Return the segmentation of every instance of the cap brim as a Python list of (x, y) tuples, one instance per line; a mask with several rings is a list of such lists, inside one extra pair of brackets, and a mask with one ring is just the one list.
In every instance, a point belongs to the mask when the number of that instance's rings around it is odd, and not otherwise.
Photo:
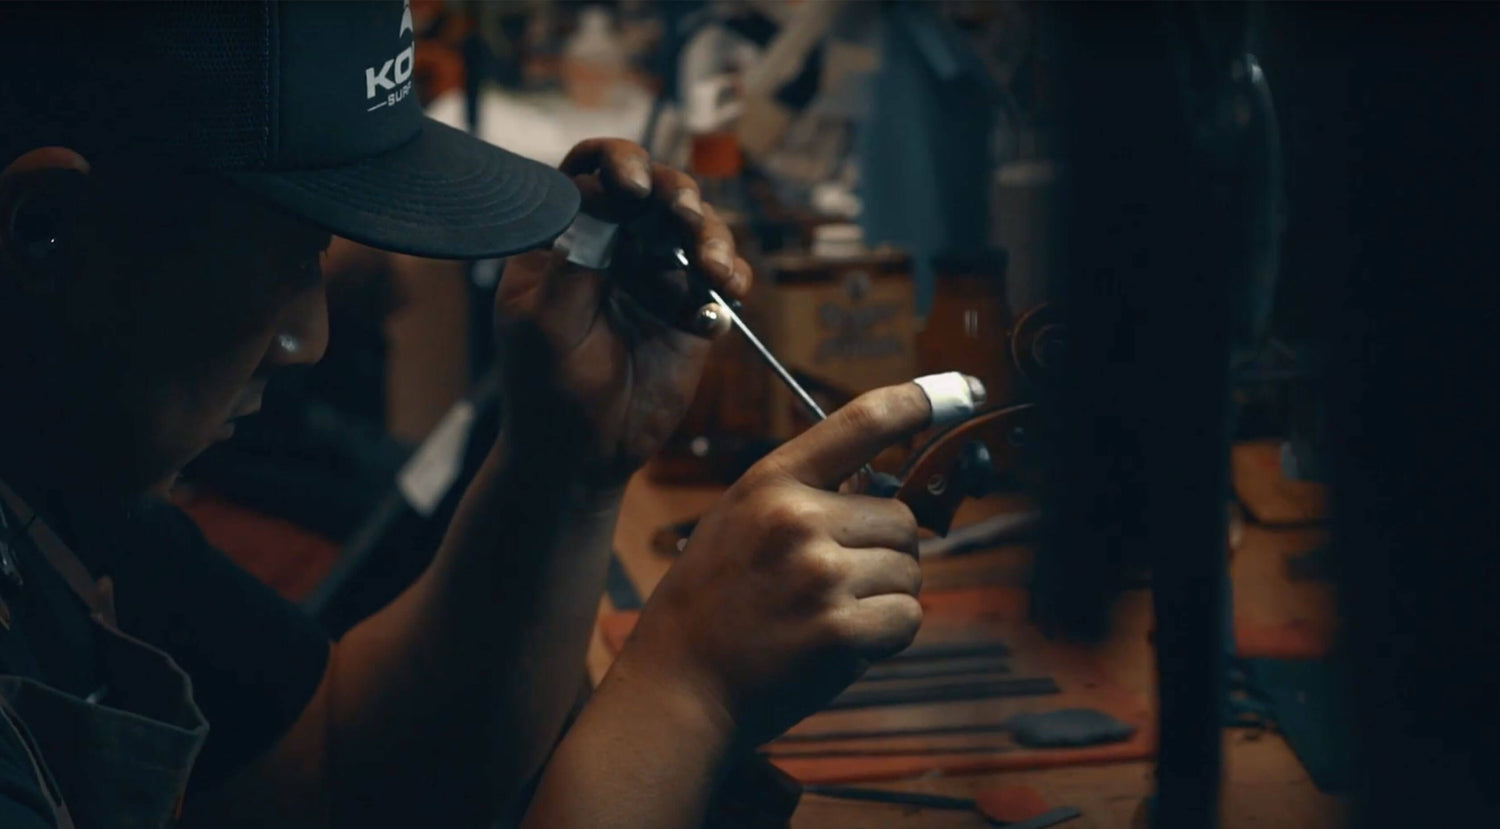
[(321, 225), (335, 234), (376, 248), (430, 258), (471, 259), (506, 256), (549, 243), (568, 227), (579, 209), (580, 195), (571, 181), (559, 171), (487, 143), (429, 118), (415, 139), (381, 155), (342, 166), (308, 170), (265, 172), (239, 172), (227, 174), (234, 182), (295, 214)]

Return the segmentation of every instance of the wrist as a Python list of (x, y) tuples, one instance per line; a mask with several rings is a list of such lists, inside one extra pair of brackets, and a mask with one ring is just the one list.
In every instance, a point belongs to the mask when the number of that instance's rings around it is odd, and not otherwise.
[(623, 498), (628, 480), (598, 474), (577, 437), (558, 435), (555, 430), (531, 431), (508, 424), (500, 431), (494, 452), (500, 457), (503, 478), (530, 491), (555, 493), (571, 510), (602, 515), (616, 512)]
[(659, 720), (696, 737), (695, 743), (710, 749), (716, 757), (727, 757), (733, 752), (739, 733), (738, 725), (715, 684), (689, 670), (644, 657), (640, 647), (627, 647), (618, 657), (601, 684), (599, 692), (634, 699), (651, 708), (650, 715), (663, 719)]
[(564, 399), (544, 394), (528, 395), (529, 406), (507, 410), (499, 441), (505, 446), (509, 466), (522, 473), (536, 476), (557, 485), (564, 485), (594, 500), (622, 497), (629, 480), (640, 465), (622, 455), (603, 435), (594, 421), (578, 412), (576, 405)]

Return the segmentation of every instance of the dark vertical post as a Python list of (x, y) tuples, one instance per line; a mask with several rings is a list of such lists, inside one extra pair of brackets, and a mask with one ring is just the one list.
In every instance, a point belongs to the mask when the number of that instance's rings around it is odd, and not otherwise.
[(1232, 331), (1231, 296), (1243, 287), (1247, 249), (1242, 149), (1217, 114), (1237, 38), (1205, 38), (1205, 33), (1244, 34), (1233, 19), (1204, 22), (1202, 7), (1182, 5), (1066, 5), (1053, 8), (1052, 46), (1063, 103), (1068, 202), (1064, 234), (1064, 310), (1070, 323), (1072, 364), (1058, 402), (1060, 469), (1048, 546), (1038, 564), (1038, 621), (1057, 632), (1088, 635), (1101, 633), (1123, 570), (1131, 563), (1151, 564), (1161, 732), (1155, 826), (1176, 827), (1217, 825), (1226, 619), (1226, 503), (1228, 488), (1229, 359)]

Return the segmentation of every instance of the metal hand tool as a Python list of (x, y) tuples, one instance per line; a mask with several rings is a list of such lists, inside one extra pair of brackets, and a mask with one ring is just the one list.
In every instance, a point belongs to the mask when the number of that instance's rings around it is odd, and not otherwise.
[[(827, 415), (816, 401), (754, 333), (735, 311), (733, 306), (713, 288), (705, 286), (707, 294), (716, 306), (708, 305), (699, 310), (700, 318), (719, 313), (724, 314), (732, 326), (738, 329), (768, 366), (820, 422), (827, 419)], [(866, 463), (860, 468), (872, 492), (888, 488), (887, 483)], [(688, 258), (680, 247), (673, 251), (677, 262), (686, 270), (692, 272)], [(715, 320), (708, 319), (705, 328), (710, 328)]]
[[(737, 328), (764, 361), (785, 384), (814, 415), (818, 421), (827, 420), (827, 415), (812, 397), (770, 351), (735, 311), (731, 303), (721, 296), (717, 290), (707, 286), (706, 291), (709, 297), (718, 307), (716, 311), (711, 305), (699, 310), (700, 316), (717, 313), (723, 313), (732, 325)], [(684, 252), (680, 248), (675, 250), (675, 255), (679, 264), (685, 269), (691, 268)]]

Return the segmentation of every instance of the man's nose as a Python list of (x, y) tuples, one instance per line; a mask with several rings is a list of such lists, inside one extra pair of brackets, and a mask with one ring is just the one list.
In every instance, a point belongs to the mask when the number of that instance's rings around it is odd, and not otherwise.
[(270, 344), (269, 363), (278, 366), (311, 365), (322, 359), (328, 346), (329, 335), (326, 290), (320, 285), (298, 294), (279, 316), (277, 329)]

